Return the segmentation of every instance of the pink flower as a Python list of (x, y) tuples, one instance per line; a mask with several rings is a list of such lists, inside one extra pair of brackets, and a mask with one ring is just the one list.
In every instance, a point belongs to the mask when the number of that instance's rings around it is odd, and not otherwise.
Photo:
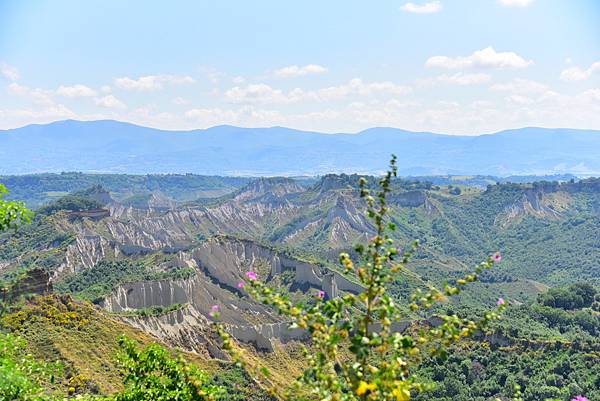
[(257, 276), (255, 272), (251, 271), (247, 271), (249, 272), (246, 272), (246, 275), (248, 279), (253, 280), (257, 280)]
[(219, 305), (214, 305), (211, 307), (211, 311), (209, 312), (209, 316), (214, 317), (219, 313), (220, 307)]
[(502, 258), (502, 256), (499, 251), (492, 256), (492, 260), (496, 263), (497, 263), (501, 262)]
[(497, 304), (498, 306), (505, 305), (505, 300), (502, 298), (500, 298), (497, 300)]
[(237, 285), (237, 288), (241, 289), (244, 288), (244, 287), (246, 283), (244, 281), (240, 281)]
[(590, 401), (587, 398), (581, 395), (579, 395), (577, 396), (570, 401)]
[(325, 292), (323, 290), (319, 290), (321, 291), (318, 291), (317, 297), (320, 298), (324, 298), (325, 296)]

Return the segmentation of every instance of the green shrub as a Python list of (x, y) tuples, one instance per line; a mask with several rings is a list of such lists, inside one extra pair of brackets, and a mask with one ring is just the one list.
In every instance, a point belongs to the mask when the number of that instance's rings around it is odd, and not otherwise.
[(125, 373), (124, 381), (125, 390), (114, 396), (114, 401), (168, 401), (172, 400), (185, 401), (192, 401), (209, 400), (221, 392), (220, 387), (208, 384), (208, 377), (194, 366), (187, 363), (180, 357), (172, 358), (164, 347), (154, 343), (141, 351), (133, 341), (123, 337), (119, 340), (122, 351), (120, 358), (121, 365)]
[(0, 400), (22, 401), (29, 400), (36, 400), (42, 401), (47, 399), (44, 394), (44, 390), (41, 384), (41, 379), (45, 378), (52, 382), (54, 377), (53, 374), (58, 371), (58, 365), (52, 365), (43, 363), (35, 360), (30, 354), (26, 354), (24, 350), (25, 346), (24, 341), (11, 334), (0, 333)]
[(8, 192), (7, 188), (2, 184), (0, 182), (0, 232), (4, 231), (11, 228), (15, 228), (20, 224), (29, 222), (32, 214), (24, 205), (22, 202), (16, 201), (7, 201), (2, 199)]

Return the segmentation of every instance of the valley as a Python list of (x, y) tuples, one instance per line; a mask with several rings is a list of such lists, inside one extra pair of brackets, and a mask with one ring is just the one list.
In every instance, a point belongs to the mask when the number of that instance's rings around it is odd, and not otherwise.
[[(228, 360), (212, 330), (211, 306), (220, 304), (220, 318), (231, 335), (261, 363), (266, 363), (284, 383), (281, 361), (289, 358), (308, 337), (302, 329), (292, 329), (270, 308), (250, 298), (238, 284), (249, 270), (255, 271), (258, 277), (288, 295), (295, 302), (309, 302), (319, 290), (329, 299), (363, 291), (356, 278), (343, 272), (336, 259), (340, 252), (354, 253), (353, 245), (366, 241), (375, 229), (364, 213), (364, 202), (358, 195), (358, 175), (327, 175), (317, 179), (264, 178), (241, 180), (218, 178), (210, 178), (178, 177), (177, 190), (165, 186), (162, 191), (143, 188), (132, 194), (118, 187), (119, 175), (101, 177), (104, 183), (70, 193), (66, 190), (77, 180), (90, 181), (84, 176), (62, 178), (66, 195), (55, 200), (46, 199), (31, 224), (3, 235), (0, 241), (0, 273), (7, 287), (34, 271), (41, 271), (56, 295), (64, 298), (47, 302), (80, 303), (87, 313), (101, 316), (113, 326), (135, 331), (140, 338), (153, 338), (203, 360), (201, 367)], [(537, 306), (537, 296), (550, 288), (583, 282), (600, 285), (600, 180), (588, 178), (580, 181), (489, 184), (484, 190), (475, 185), (434, 185), (427, 181), (396, 179), (390, 196), (391, 220), (397, 227), (394, 237), (407, 247), (415, 237), (422, 242), (411, 266), (392, 286), (393, 297), (406, 306), (410, 294), (416, 289), (455, 280), (483, 257), (501, 249), (504, 260), (498, 269), (485, 273), (468, 293), (436, 309), (439, 314), (483, 311), (500, 296), (510, 300), (509, 319), (496, 324), (496, 336), (474, 341), (496, 347), (521, 347), (523, 358), (533, 352), (548, 352), (548, 346), (532, 346), (537, 343), (562, 344), (560, 353), (571, 356), (571, 347), (582, 347), (593, 354), (600, 352), (597, 341), (600, 325), (598, 312), (578, 312), (577, 319), (587, 319), (582, 333), (568, 315), (551, 318), (547, 306)], [(199, 181), (208, 193), (226, 192), (219, 196), (191, 199), (181, 196), (187, 184), (193, 194)], [(109, 370), (94, 368), (102, 389), (111, 388)], [(59, 356), (77, 368), (84, 354)], [(406, 308), (406, 322), (419, 322), (420, 316)], [(28, 202), (39, 202), (40, 195), (30, 191)], [(21, 322), (26, 338), (34, 327)], [(33, 342), (33, 351), (42, 355), (46, 352)], [(6, 319), (14, 326), (14, 312)], [(14, 192), (27, 193), (24, 186)], [(373, 186), (375, 177), (367, 177)]]

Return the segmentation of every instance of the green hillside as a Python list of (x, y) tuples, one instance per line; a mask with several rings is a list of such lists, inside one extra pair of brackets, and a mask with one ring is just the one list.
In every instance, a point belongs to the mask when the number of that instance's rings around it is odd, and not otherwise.
[[(82, 190), (54, 201), (39, 209), (31, 224), (0, 236), (0, 275), (6, 295), (35, 269), (48, 273), (56, 296), (3, 301), (2, 330), (21, 336), (35, 360), (62, 362), (62, 373), (47, 387), (56, 394), (81, 393), (112, 394), (123, 387), (116, 359), (119, 335), (125, 334), (143, 345), (157, 340), (171, 347), (190, 346), (185, 359), (205, 370), (213, 381), (236, 389), (222, 399), (261, 399), (269, 396), (242, 371), (232, 370), (215, 356), (216, 349), (187, 343), (188, 337), (164, 336), (173, 326), (160, 326), (178, 315), (200, 322), (210, 313), (210, 301), (189, 300), (146, 305), (123, 314), (105, 310), (107, 300), (129, 285), (197, 285), (217, 300), (261, 312), (226, 312), (227, 319), (255, 324), (273, 322), (270, 312), (246, 301), (227, 281), (220, 269), (252, 267), (296, 301), (308, 300), (317, 287), (296, 284), (293, 269), (269, 274), (273, 261), (286, 258), (288, 264), (310, 263), (317, 275), (342, 274), (336, 256), (343, 251), (354, 253), (353, 246), (366, 240), (373, 232), (357, 190), (359, 176), (329, 175), (306, 187), (286, 179), (264, 179), (230, 190), (227, 196), (216, 195), (208, 202), (185, 203), (162, 187), (158, 198), (147, 186), (130, 186), (136, 177), (108, 183), (110, 198), (102, 188)], [(589, 179), (578, 182), (489, 185), (485, 190), (463, 185), (443, 186), (415, 180), (395, 180), (390, 198), (390, 215), (397, 228), (393, 236), (405, 247), (415, 238), (421, 241), (413, 263), (392, 286), (391, 293), (403, 305), (414, 289), (454, 282), (479, 261), (499, 249), (504, 257), (498, 269), (484, 273), (466, 294), (435, 309), (438, 314), (480, 315), (501, 296), (511, 302), (504, 319), (494, 325), (494, 337), (480, 336), (454, 349), (447, 364), (435, 359), (425, 361), (416, 374), (436, 384), (432, 391), (416, 399), (455, 400), (483, 400), (514, 395), (514, 384), (520, 384), (525, 400), (567, 399), (574, 394), (585, 393), (589, 399), (599, 398), (600, 318), (596, 292), (600, 283), (600, 179)], [(275, 340), (269, 352), (244, 344), (250, 364), (268, 366), (274, 373), (273, 381), (286, 385), (286, 371), (300, 372), (298, 343)], [(207, 192), (223, 190), (223, 181), (206, 186)], [(577, 298), (583, 281), (592, 295)], [(211, 339), (210, 330), (205, 327), (201, 338)], [(143, 332), (156, 325), (164, 331)], [(226, 253), (214, 259), (218, 249)], [(15, 193), (29, 190), (17, 187)]]

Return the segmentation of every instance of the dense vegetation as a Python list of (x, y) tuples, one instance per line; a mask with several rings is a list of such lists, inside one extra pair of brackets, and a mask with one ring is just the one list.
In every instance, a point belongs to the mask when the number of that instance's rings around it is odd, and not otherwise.
[(83, 211), (101, 208), (103, 205), (99, 202), (84, 196), (74, 195), (69, 194), (45, 206), (41, 207), (38, 211), (38, 213), (48, 215), (52, 214), (58, 211)]
[(185, 278), (190, 277), (194, 273), (193, 269), (187, 268), (177, 268), (166, 271), (152, 271), (147, 264), (140, 262), (134, 262), (127, 260), (102, 260), (92, 268), (70, 276), (56, 284), (56, 290), (63, 292), (74, 294), (77, 298), (88, 300), (94, 302), (98, 302), (111, 292), (110, 291), (118, 285), (126, 282), (146, 280), (157, 280), (169, 278)]
[(551, 288), (548, 292), (539, 295), (538, 299), (541, 304), (548, 306), (570, 310), (586, 307), (590, 307), (594, 301), (597, 292), (593, 286), (587, 283), (579, 283), (563, 287)]

